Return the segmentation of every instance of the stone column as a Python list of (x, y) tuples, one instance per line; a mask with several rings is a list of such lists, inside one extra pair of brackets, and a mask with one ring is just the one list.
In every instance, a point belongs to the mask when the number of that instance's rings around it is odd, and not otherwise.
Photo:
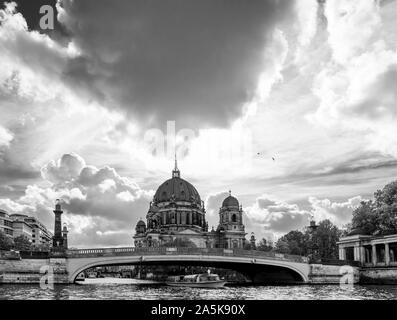
[(363, 265), (365, 262), (365, 248), (362, 244), (360, 247), (360, 253), (361, 259), (360, 261)]
[(343, 248), (339, 248), (339, 260), (346, 260), (346, 252), (345, 248), (341, 247)]
[(361, 261), (360, 254), (360, 247), (358, 246), (354, 246), (354, 261)]
[(374, 243), (372, 246), (372, 262), (374, 266), (377, 264), (377, 257), (376, 250), (376, 246)]
[(390, 258), (389, 243), (385, 243), (385, 264), (388, 265), (390, 264)]

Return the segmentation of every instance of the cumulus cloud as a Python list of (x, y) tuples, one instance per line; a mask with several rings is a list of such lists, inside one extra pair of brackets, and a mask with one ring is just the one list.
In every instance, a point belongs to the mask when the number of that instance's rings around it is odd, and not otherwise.
[(13, 138), (13, 135), (5, 128), (1, 126), (0, 127), (0, 147), (4, 146), (8, 146), (10, 142)]
[(325, 13), (328, 20), (328, 42), (333, 54), (333, 59), (318, 74), (313, 84), (313, 91), (320, 101), (320, 107), (307, 118), (314, 123), (328, 127), (337, 127), (341, 130), (355, 130), (361, 132), (366, 138), (371, 149), (387, 155), (397, 156), (395, 128), (397, 124), (395, 106), (397, 102), (395, 91), (393, 84), (396, 78), (397, 62), (397, 52), (394, 44), (390, 42), (390, 34), (396, 30), (383, 29), (383, 12), (389, 8), (381, 6), (379, 1), (353, 1), (340, 0), (327, 2)]
[(265, 231), (271, 231), (279, 235), (293, 230), (300, 229), (306, 225), (310, 217), (310, 213), (304, 210), (301, 210), (298, 205), (276, 200), (266, 195), (257, 198), (255, 202), (252, 206), (245, 208), (248, 219), (260, 225), (262, 229), (261, 235)]
[(295, 10), (297, 14), (297, 18), (300, 31), (297, 40), (300, 46), (305, 46), (309, 45), (311, 41), (314, 37), (317, 31), (318, 19), (318, 1), (316, 0), (301, 1), (297, 0), (299, 1), (295, 1)]
[(361, 0), (355, 1), (343, 0), (327, 1), (325, 12), (328, 21), (329, 43), (333, 50), (334, 58), (337, 62), (344, 64), (358, 54), (367, 49), (367, 45), (373, 40), (377, 30), (381, 25), (379, 1), (373, 1)]
[[(42, 175), (49, 186), (29, 185), (26, 190), (24, 195), (17, 200), (5, 199), (0, 199), (0, 206), (12, 213), (24, 213), (36, 216), (49, 226), (53, 225), (52, 210), (56, 199), (61, 199), (65, 212), (64, 219), (71, 227), (70, 240), (71, 244), (80, 245), (114, 244), (118, 241), (112, 238), (113, 234), (119, 241), (122, 234), (124, 241), (118, 245), (131, 245), (131, 241), (125, 243), (127, 232), (132, 237), (134, 225), (139, 218), (145, 216), (150, 201), (153, 195), (153, 191), (147, 191), (140, 188), (132, 179), (121, 176), (111, 167), (98, 168), (86, 165), (84, 159), (75, 153), (63, 155), (59, 160), (50, 162), (42, 168)], [(90, 239), (88, 234), (96, 235)], [(80, 242), (83, 238), (88, 242)]]
[(55, 184), (59, 183), (68, 182), (77, 178), (82, 170), (86, 165), (84, 160), (76, 154), (65, 154), (59, 159), (57, 164), (55, 161), (51, 161), (45, 166), (41, 170), (43, 178)]
[(352, 218), (352, 213), (357, 206), (364, 200), (360, 195), (355, 197), (351, 198), (344, 202), (334, 202), (328, 199), (318, 199), (315, 197), (310, 197), (309, 202), (312, 208), (312, 212), (314, 216), (317, 220), (321, 220), (328, 219), (335, 224), (339, 226), (342, 226), (350, 222)]
[(279, 201), (268, 195), (264, 195), (257, 198), (253, 205), (245, 208), (247, 216), (247, 224), (259, 237), (263, 237), (270, 232), (273, 232), (275, 235), (280, 236), (293, 230), (300, 230), (307, 226), (312, 216), (318, 222), (327, 219), (339, 227), (342, 227), (351, 221), (353, 211), (364, 199), (360, 196), (353, 197), (342, 202), (332, 201), (328, 199), (321, 199), (314, 197), (307, 198), (308, 205), (302, 210), (301, 205), (288, 203), (284, 201)]
[(206, 217), (208, 223), (210, 227), (210, 229), (213, 225), (216, 230), (216, 227), (219, 223), (219, 209), (221, 208), (223, 200), (230, 195), (229, 194), (228, 192), (220, 192), (218, 193), (210, 194), (206, 197), (205, 201)]

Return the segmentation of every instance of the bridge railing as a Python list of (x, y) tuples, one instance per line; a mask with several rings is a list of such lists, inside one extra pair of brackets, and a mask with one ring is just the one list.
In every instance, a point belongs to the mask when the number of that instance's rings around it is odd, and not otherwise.
[(267, 252), (255, 250), (235, 249), (211, 248), (199, 248), (177, 247), (150, 247), (146, 248), (130, 247), (120, 247), (118, 248), (106, 248), (84, 249), (75, 249), (66, 251), (66, 256), (72, 258), (90, 257), (113, 256), (125, 256), (134, 255), (138, 256), (153, 255), (203, 255), (222, 256), (245, 257), (249, 257), (253, 259), (259, 258), (264, 258), (276, 260), (285, 260), (306, 263), (308, 262), (308, 258), (301, 256), (282, 254), (271, 252)]

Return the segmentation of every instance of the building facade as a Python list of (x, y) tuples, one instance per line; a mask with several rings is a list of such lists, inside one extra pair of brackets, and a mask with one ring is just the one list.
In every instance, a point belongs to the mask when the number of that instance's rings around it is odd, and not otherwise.
[(8, 213), (4, 210), (0, 209), (0, 230), (8, 236), (11, 237), (14, 235), (13, 222)]
[(373, 236), (361, 234), (352, 234), (339, 240), (338, 244), (339, 252), (339, 260), (345, 260), (356, 261), (360, 262), (362, 266), (372, 267), (377, 266), (397, 266), (397, 234), (381, 236)]
[(204, 203), (195, 187), (187, 181), (180, 177), (180, 172), (175, 161), (175, 167), (172, 173), (172, 178), (160, 185), (156, 192), (150, 205), (146, 218), (146, 223), (142, 220), (138, 221), (133, 238), (135, 247), (157, 247), (161, 246), (211, 248), (243, 248), (245, 244), (245, 228), (243, 222), (243, 211), (237, 199), (230, 194), (223, 202), (219, 212), (219, 224), (216, 230), (208, 231), (208, 224), (206, 220), (205, 213)]
[(4, 232), (7, 235), (12, 238), (16, 238), (20, 236), (24, 236), (30, 240), (33, 246), (48, 246), (51, 244), (52, 234), (37, 218), (26, 215), (18, 214), (13, 214), (9, 215), (6, 211), (0, 209), (0, 230)]

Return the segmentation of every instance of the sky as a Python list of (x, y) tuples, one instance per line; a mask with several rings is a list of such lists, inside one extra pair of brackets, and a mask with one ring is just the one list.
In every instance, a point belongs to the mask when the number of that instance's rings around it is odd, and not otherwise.
[[(0, 4), (0, 207), (11, 213), (23, 213), (36, 216), (52, 230), (54, 201), (61, 198), (65, 212), (63, 219), (70, 229), (69, 242), (71, 247), (131, 246), (136, 221), (145, 217), (151, 200), (158, 186), (172, 175), (175, 149), (181, 176), (195, 186), (204, 201), (210, 227), (217, 225), (219, 207), (230, 190), (243, 206), (247, 237), (253, 232), (257, 238), (276, 239), (289, 231), (302, 229), (312, 216), (318, 221), (328, 218), (341, 228), (350, 222), (353, 210), (363, 200), (372, 198), (374, 192), (395, 179), (397, 172), (397, 94), (394, 83), (397, 79), (397, 0), (293, 0), (289, 1), (267, 0), (240, 1), (234, 0), (166, 0), (115, 0), (110, 4), (104, 0), (23, 0)], [(39, 9), (43, 4), (54, 7), (54, 29), (43, 29), (40, 22), (44, 15)]]

